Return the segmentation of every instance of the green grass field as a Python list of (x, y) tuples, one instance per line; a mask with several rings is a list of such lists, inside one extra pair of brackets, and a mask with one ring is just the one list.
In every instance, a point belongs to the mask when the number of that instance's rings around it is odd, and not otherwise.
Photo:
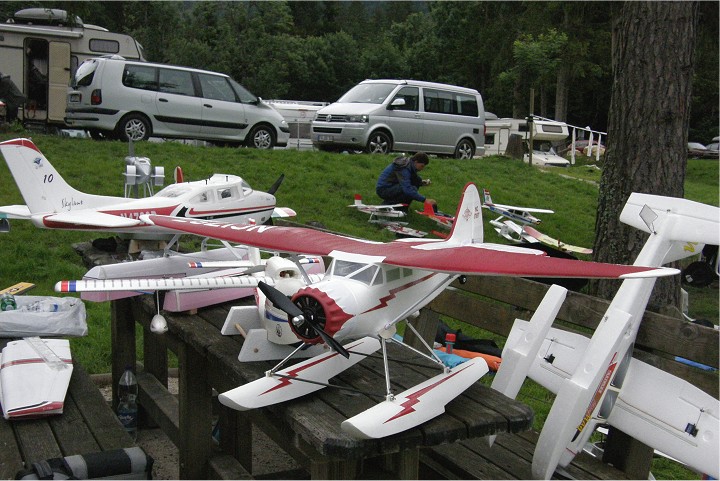
[[(291, 207), (299, 213), (295, 220), (301, 223), (316, 221), (331, 230), (379, 241), (392, 241), (395, 235), (368, 223), (367, 215), (348, 208), (357, 192), (368, 203), (379, 203), (374, 187), (377, 176), (394, 156), (345, 155), (310, 151), (278, 150), (268, 152), (242, 148), (195, 147), (174, 142), (158, 143), (135, 144), (136, 155), (150, 158), (153, 166), (164, 166), (167, 184), (172, 182), (172, 171), (177, 166), (182, 167), (185, 180), (198, 180), (216, 173), (241, 175), (254, 189), (267, 190), (282, 172), (286, 178), (276, 194), (278, 205)], [(422, 176), (433, 181), (422, 193), (437, 200), (441, 210), (454, 214), (462, 188), (468, 181), (490, 190), (494, 201), (498, 203), (554, 209), (555, 213), (542, 216), (542, 231), (567, 243), (589, 247), (593, 244), (599, 170), (590, 165), (579, 165), (564, 169), (538, 169), (501, 156), (462, 161), (453, 159), (432, 159)], [(81, 278), (87, 270), (70, 245), (111, 235), (39, 229), (24, 221), (11, 221), (11, 232), (0, 235), (0, 286), (5, 287), (21, 281), (35, 282), (34, 295), (56, 295), (52, 288), (58, 280)], [(119, 141), (106, 142), (33, 134), (34, 142), (70, 185), (80, 190), (98, 194), (122, 196), (124, 191), (123, 176), (128, 145)], [(109, 304), (87, 302), (89, 336), (72, 340), (73, 355), (90, 373), (110, 372)], [(686, 187), (686, 198), (718, 206), (718, 161), (689, 160)], [(718, 322), (718, 297), (716, 289), (690, 289), (690, 315)], [(532, 406), (536, 413), (536, 427), (540, 428), (552, 402), (552, 394), (528, 381), (519, 398)], [(25, 204), (4, 162), (0, 162), (0, 205)], [(658, 479), (680, 479), (699, 476), (664, 461), (652, 470)], [(409, 219), (412, 227), (429, 232), (436, 229), (435, 222), (411, 212)], [(485, 215), (485, 237), (488, 242), (504, 242), (491, 227)], [(0, 133), (0, 141), (28, 134)], [(423, 208), (415, 202), (410, 211)]]

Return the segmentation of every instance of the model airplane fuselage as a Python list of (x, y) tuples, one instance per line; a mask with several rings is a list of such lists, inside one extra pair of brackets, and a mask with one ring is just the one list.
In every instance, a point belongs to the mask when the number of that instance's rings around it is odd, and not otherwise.
[[(558, 310), (548, 315), (535, 317), (528, 323), (516, 320), (503, 353), (504, 361), (493, 383), (493, 387), (514, 398), (526, 375), (552, 391), (556, 396), (537, 443), (532, 466), (533, 476), (539, 479), (551, 479), (558, 465), (565, 467), (585, 445), (598, 424), (609, 424), (638, 440), (702, 472), (716, 477), (720, 474), (718, 460), (720, 429), (720, 404), (717, 399), (673, 375), (633, 358), (633, 345), (656, 279), (625, 279), (591, 338), (550, 327)], [(621, 215), (621, 221), (651, 234), (634, 264), (658, 266), (696, 254), (700, 249), (697, 243), (719, 244), (720, 212), (717, 208), (686, 200), (632, 193)], [(560, 307), (549, 291), (545, 300)]]
[[(488, 189), (484, 189), (483, 194), (484, 198), (483, 207), (500, 216), (525, 224), (540, 224), (541, 220), (531, 214), (538, 213), (554, 213), (554, 211), (547, 209), (520, 207), (493, 203)], [(500, 221), (500, 218), (495, 220)]]
[(403, 204), (379, 205), (367, 205), (363, 203), (361, 195), (357, 194), (355, 196), (354, 203), (347, 207), (356, 208), (358, 211), (370, 214), (371, 218), (374, 216), (382, 217), (399, 218), (406, 216), (406, 212), (401, 210), (396, 209), (407, 205)]
[[(30, 139), (16, 139), (0, 143), (0, 150), (27, 205), (0, 206), (0, 215), (12, 219), (27, 219), (40, 228), (115, 232), (122, 233), (172, 233), (169, 230), (145, 223), (140, 218), (144, 215), (163, 215), (202, 219), (221, 219), (227, 221), (242, 223), (254, 222), (260, 224), (267, 222), (275, 212), (275, 198), (272, 194), (253, 190), (240, 176), (217, 174), (205, 180), (172, 184), (150, 197), (139, 199), (88, 194), (78, 191), (70, 186), (44, 156)], [(276, 215), (295, 215), (290, 209), (279, 211)]]

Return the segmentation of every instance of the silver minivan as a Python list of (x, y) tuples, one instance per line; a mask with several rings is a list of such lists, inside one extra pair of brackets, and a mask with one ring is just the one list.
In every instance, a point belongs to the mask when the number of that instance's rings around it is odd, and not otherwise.
[(88, 59), (78, 67), (68, 94), (65, 121), (70, 127), (88, 130), (93, 138), (105, 137), (137, 141), (152, 137), (199, 139), (266, 149), (286, 146), (290, 136), (288, 124), (280, 114), (227, 75), (214, 72), (162, 64), (131, 61), (115, 57)]
[(312, 144), (320, 150), (335, 151), (350, 149), (374, 153), (387, 153), (393, 151), (421, 151), (463, 159), (471, 158), (476, 155), (482, 156), (484, 152), (485, 116), (481, 95), (476, 90), (445, 84), (411, 80), (383, 80), (365, 80), (351, 89), (336, 102), (318, 111), (312, 124)]

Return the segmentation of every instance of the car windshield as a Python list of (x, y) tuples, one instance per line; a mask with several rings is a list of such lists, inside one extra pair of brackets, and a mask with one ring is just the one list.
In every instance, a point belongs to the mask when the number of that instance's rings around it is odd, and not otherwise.
[(363, 83), (354, 87), (339, 99), (337, 103), (367, 103), (382, 104), (387, 97), (395, 88), (397, 84), (381, 83)]

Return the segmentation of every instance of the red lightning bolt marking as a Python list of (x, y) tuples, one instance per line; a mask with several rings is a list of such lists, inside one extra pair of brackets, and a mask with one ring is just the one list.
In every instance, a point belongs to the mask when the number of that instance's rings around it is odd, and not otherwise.
[(397, 293), (410, 288), (414, 286), (427, 280), (436, 275), (434, 272), (428, 275), (411, 283), (406, 284), (395, 289), (390, 290), (388, 295), (383, 297), (379, 299), (379, 304), (370, 309), (364, 312), (370, 312), (387, 307), (389, 301), (395, 298)]
[[(326, 356), (293, 370), (287, 371), (286, 375), (290, 377), (285, 377), (278, 378), (278, 384), (259, 395), (263, 395), (292, 384), (292, 379), (289, 378), (291, 377), (295, 378), (303, 371), (324, 362), (337, 356), (338, 352), (332, 352)], [(356, 343), (347, 347), (348, 351), (349, 351), (360, 343)]]
[(424, 395), (461, 372), (469, 366), (465, 366), (446, 377), (418, 391), (407, 396), (407, 400), (399, 405), (404, 408), (398, 413), (384, 422), (383, 424), (391, 421), (411, 413), (415, 411), (413, 407), (416, 404), (420, 402), (420, 398)]

